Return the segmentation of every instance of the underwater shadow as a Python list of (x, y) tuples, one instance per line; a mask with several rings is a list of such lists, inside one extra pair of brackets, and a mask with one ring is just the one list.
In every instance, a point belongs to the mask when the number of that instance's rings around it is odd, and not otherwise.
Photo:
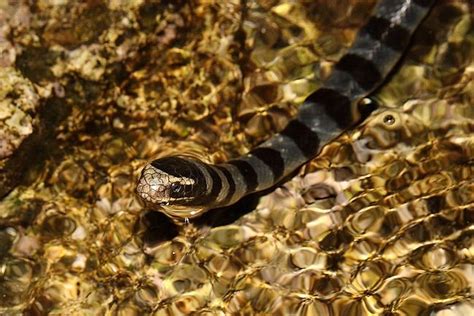
[(223, 226), (231, 224), (243, 216), (249, 213), (254, 210), (258, 204), (260, 197), (266, 194), (272, 190), (267, 190), (269, 191), (255, 193), (246, 196), (237, 202), (229, 206), (224, 207), (211, 210), (205, 213), (201, 216), (197, 218), (192, 220), (193, 224), (199, 227), (204, 226), (214, 227)]

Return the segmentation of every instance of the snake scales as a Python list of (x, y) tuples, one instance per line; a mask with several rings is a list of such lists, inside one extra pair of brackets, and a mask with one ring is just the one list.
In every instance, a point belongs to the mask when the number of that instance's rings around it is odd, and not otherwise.
[(412, 35), (431, 8), (435, 0), (382, 0), (375, 7), (366, 24), (362, 27), (352, 45), (345, 54), (335, 65), (331, 74), (321, 87), (308, 96), (301, 106), (295, 118), (290, 121), (284, 129), (246, 154), (222, 164), (213, 165), (185, 156), (173, 156), (157, 159), (146, 165), (142, 171), (137, 187), (138, 196), (151, 208), (159, 210), (174, 219), (185, 219), (198, 216), (210, 209), (231, 205), (246, 195), (273, 187), (280, 181), (318, 154), (322, 147), (340, 134), (363, 121), (374, 109), (373, 103), (361, 102), (383, 83), (405, 51)]

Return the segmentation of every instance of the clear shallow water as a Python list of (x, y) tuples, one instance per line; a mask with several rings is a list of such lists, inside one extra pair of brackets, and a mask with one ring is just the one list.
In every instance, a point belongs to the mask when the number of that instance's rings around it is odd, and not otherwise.
[[(133, 191), (138, 172), (149, 158), (183, 152), (217, 162), (240, 154), (278, 130), (296, 112), (297, 104), (326, 77), (365, 19), (373, 1), (300, 3), (267, 1), (247, 2), (245, 8), (239, 1), (180, 3), (174, 5), (119, 3), (57, 4), (41, 1), (34, 7), (1, 4), (2, 20), (8, 28), (2, 58), (2, 83), (3, 103), (21, 110), (31, 121), (34, 145), (22, 149), (12, 141), (8, 151), (20, 150), (24, 160), (3, 152), (2, 168), (17, 166), (15, 174), (6, 173), (12, 190), (0, 203), (0, 312), (10, 315), (19, 312), (69, 314), (140, 313), (175, 314), (199, 311), (204, 314), (254, 313), (289, 314), (412, 314), (449, 309), (454, 313), (469, 314), (472, 281), (473, 127), (472, 61), (474, 36), (468, 2), (440, 1), (416, 36), (401, 68), (376, 96), (387, 108), (367, 120), (366, 124), (338, 138), (298, 176), (261, 199), (252, 213), (248, 204), (238, 205), (231, 213), (217, 212), (179, 228), (158, 213), (148, 213), (136, 200)], [(2, 135), (17, 135), (17, 125), (2, 117)]]

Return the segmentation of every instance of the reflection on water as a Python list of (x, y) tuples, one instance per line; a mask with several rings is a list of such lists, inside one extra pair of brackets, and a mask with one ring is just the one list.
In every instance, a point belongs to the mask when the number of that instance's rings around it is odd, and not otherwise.
[(296, 111), (298, 103), (325, 79), (368, 15), (374, 1), (229, 1), (119, 2), (40, 2), (31, 6), (19, 3), (0, 4), (0, 96), (0, 194), (5, 195), (0, 203), (0, 313), (106, 314), (138, 315), (146, 312), (158, 315), (184, 314), (199, 311), (203, 314), (271, 314), (352, 315), (384, 314), (414, 315), (431, 312), (444, 315), (472, 314), (474, 189), (473, 80), (474, 35), (469, 1), (440, 1), (417, 33), (402, 66), (375, 96), (384, 106), (361, 126), (334, 141), (296, 177), (261, 198), (255, 210), (249, 212), (250, 204), (210, 214), (188, 225), (177, 227), (160, 214), (147, 212), (135, 199), (134, 187), (139, 171), (149, 158), (182, 152), (216, 163), (241, 154), (282, 127)]

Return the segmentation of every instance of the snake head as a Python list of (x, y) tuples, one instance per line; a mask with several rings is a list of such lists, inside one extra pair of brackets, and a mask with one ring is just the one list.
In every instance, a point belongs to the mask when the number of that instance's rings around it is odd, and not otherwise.
[(198, 162), (189, 158), (173, 156), (175, 157), (167, 157), (155, 160), (145, 166), (139, 179), (136, 190), (138, 195), (145, 204), (154, 209), (162, 211), (167, 215), (171, 217), (195, 217), (200, 210), (197, 206), (199, 200), (205, 194), (207, 187), (205, 179), (203, 175), (199, 170)]

